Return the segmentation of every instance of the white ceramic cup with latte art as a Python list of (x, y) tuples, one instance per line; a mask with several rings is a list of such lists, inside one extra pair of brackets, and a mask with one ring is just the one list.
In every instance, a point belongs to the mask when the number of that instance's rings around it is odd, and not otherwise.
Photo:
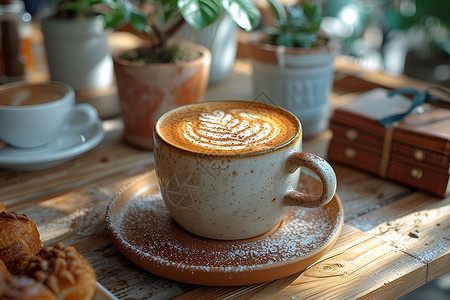
[[(191, 233), (211, 239), (230, 240), (251, 238), (268, 232), (279, 224), (290, 206), (316, 207), (324, 205), (333, 198), (336, 188), (336, 176), (331, 166), (323, 159), (313, 154), (302, 152), (302, 130), (300, 122), (294, 115), (283, 109), (270, 105), (255, 102), (230, 100), (195, 103), (177, 108), (166, 113), (155, 124), (154, 136), (155, 144), (154, 150), (155, 166), (163, 199), (171, 215), (180, 226)], [(305, 167), (316, 173), (322, 183), (322, 193), (318, 195), (307, 194), (296, 191), (300, 175), (300, 167)]]

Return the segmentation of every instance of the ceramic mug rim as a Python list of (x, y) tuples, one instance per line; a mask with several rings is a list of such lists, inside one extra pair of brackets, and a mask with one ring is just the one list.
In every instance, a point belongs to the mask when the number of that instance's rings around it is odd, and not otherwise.
[(171, 143), (163, 138), (159, 133), (157, 129), (157, 126), (162, 119), (166, 117), (169, 113), (173, 113), (175, 111), (183, 109), (189, 106), (211, 103), (215, 103), (222, 102), (227, 103), (231, 102), (244, 103), (248, 103), (249, 105), (253, 102), (243, 100), (211, 100), (205, 101), (192, 103), (177, 107), (165, 113), (157, 119), (153, 127), (154, 137), (168, 146), (181, 152), (201, 157), (214, 157), (218, 158), (223, 157), (234, 158), (238, 157), (240, 158), (257, 156), (266, 154), (271, 153), (289, 146), (295, 141), (302, 137), (302, 128), (301, 121), (293, 114), (284, 108), (280, 107), (270, 104), (258, 102), (254, 102), (255, 103), (266, 106), (272, 109), (278, 110), (283, 112), (290, 116), (297, 124), (298, 128), (294, 136), (290, 139), (283, 143), (272, 148), (265, 149), (265, 150), (247, 153), (205, 153), (197, 152), (179, 147)]
[(64, 94), (59, 98), (52, 101), (41, 103), (29, 105), (20, 106), (2, 105), (0, 103), (0, 110), (7, 111), (19, 111), (38, 110), (42, 110), (51, 108), (55, 106), (61, 105), (61, 103), (68, 101), (75, 101), (75, 92), (73, 88), (69, 85), (63, 82), (55, 81), (49, 81), (45, 82), (14, 82), (5, 84), (0, 87), (0, 92), (9, 88), (17, 87), (24, 86), (22, 87), (31, 86), (41, 86), (46, 85), (61, 88), (64, 90)]

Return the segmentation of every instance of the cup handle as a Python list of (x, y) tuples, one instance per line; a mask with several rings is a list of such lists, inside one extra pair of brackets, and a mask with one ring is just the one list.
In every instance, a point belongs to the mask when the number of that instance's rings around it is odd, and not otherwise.
[(292, 190), (288, 191), (284, 198), (284, 204), (290, 206), (315, 207), (322, 206), (329, 202), (334, 196), (336, 189), (337, 182), (335, 172), (329, 163), (319, 156), (305, 152), (294, 152), (287, 158), (286, 167), (287, 172), (292, 173), (296, 171), (300, 167), (306, 167), (316, 174), (319, 178), (322, 184), (322, 189), (321, 194), (315, 195)]
[(98, 118), (98, 113), (95, 107), (89, 104), (85, 103), (79, 103), (81, 104), (76, 104), (72, 110), (69, 114), (67, 124), (68, 128), (74, 129), (81, 132), (86, 129), (91, 127), (93, 124), (97, 122)]

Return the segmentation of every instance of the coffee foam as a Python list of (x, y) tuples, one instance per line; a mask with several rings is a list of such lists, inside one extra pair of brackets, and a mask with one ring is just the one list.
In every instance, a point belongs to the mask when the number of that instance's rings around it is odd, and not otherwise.
[(260, 103), (240, 101), (214, 101), (189, 105), (169, 112), (159, 120), (156, 126), (157, 133), (170, 144), (183, 149), (195, 152), (210, 154), (243, 154), (263, 152), (280, 146), (292, 139), (298, 131), (299, 123), (294, 116), (283, 110)]
[(65, 89), (59, 86), (50, 83), (48, 84), (33, 84), (13, 85), (0, 90), (0, 105), (11, 106), (24, 106), (40, 104), (51, 102), (59, 99), (63, 97), (67, 92)]

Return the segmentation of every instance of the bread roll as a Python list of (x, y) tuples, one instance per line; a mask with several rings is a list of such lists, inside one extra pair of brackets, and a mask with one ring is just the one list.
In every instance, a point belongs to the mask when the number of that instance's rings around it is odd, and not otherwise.
[(32, 257), (28, 266), (25, 272), (26, 275), (31, 277), (46, 285), (57, 297), (60, 300), (74, 300), (93, 299), (96, 289), (96, 278), (94, 270), (81, 254), (73, 247), (69, 246), (65, 246), (59, 243), (52, 247), (45, 247), (36, 255)]
[(10, 273), (3, 261), (0, 258), (0, 275), (9, 275)]
[(0, 214), (0, 258), (12, 274), (18, 275), (22, 274), (32, 256), (39, 252), (42, 247), (40, 236), (35, 223), (26, 216), (28, 215), (11, 212), (2, 211)]
[(42, 284), (31, 278), (24, 276), (15, 276), (11, 274), (5, 275), (0, 273), (0, 299), (15, 300), (56, 300), (55, 295), (46, 287)]

